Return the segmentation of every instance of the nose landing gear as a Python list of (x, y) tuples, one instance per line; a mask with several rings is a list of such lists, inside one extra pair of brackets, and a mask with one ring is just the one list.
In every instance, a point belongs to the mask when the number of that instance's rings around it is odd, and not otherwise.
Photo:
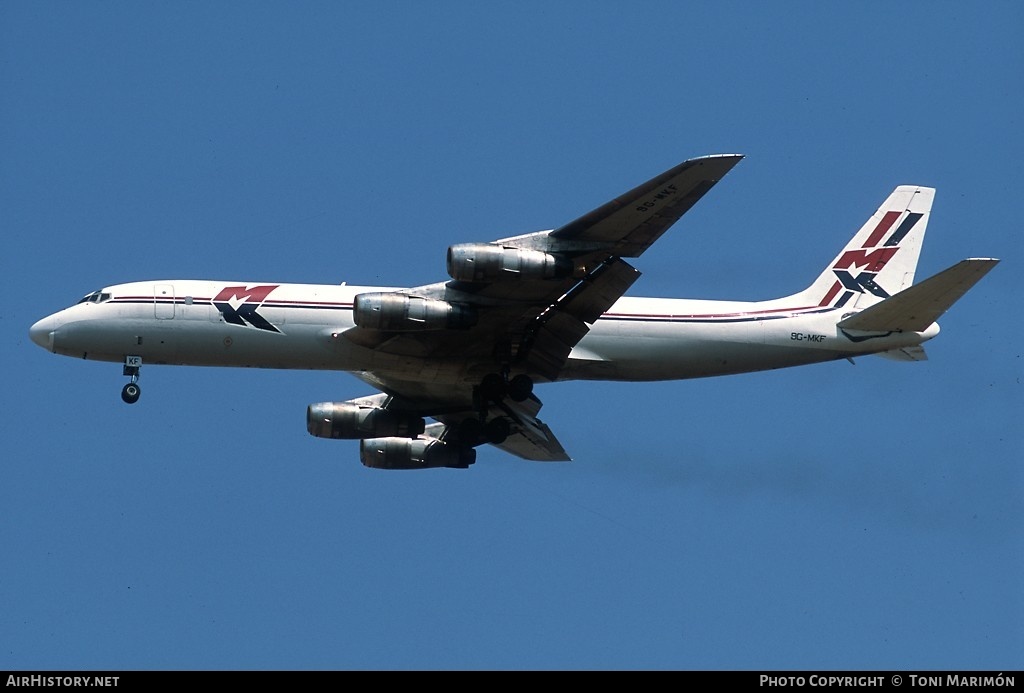
[(139, 374), (142, 361), (142, 358), (138, 356), (126, 356), (123, 371), (123, 375), (131, 377), (130, 382), (124, 386), (121, 393), (121, 397), (124, 402), (130, 404), (137, 402), (141, 394), (141, 390), (138, 384)]

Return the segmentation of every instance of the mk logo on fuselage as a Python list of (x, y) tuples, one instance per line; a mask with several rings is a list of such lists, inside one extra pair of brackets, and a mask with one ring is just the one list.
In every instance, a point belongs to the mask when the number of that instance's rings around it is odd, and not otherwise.
[(266, 298), (278, 285), (265, 285), (250, 288), (243, 286), (237, 286), (225, 287), (213, 298), (212, 303), (221, 314), (225, 322), (241, 326), (250, 326), (255, 328), (272, 332), (281, 332), (277, 328), (256, 311), (262, 304)]

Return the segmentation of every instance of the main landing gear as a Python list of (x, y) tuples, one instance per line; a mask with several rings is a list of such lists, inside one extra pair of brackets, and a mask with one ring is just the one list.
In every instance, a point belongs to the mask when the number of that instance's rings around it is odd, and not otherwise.
[(507, 374), (491, 373), (484, 377), (481, 382), (474, 390), (475, 405), (479, 416), (465, 419), (459, 424), (458, 438), (474, 446), (481, 443), (500, 444), (505, 441), (511, 432), (511, 423), (507, 417), (499, 416), (488, 419), (488, 411), (493, 404), (500, 408), (505, 397), (515, 402), (523, 402), (531, 396), (533, 389), (533, 380), (528, 376), (522, 373), (508, 380)]
[(138, 384), (139, 374), (142, 362), (142, 358), (138, 356), (126, 356), (123, 371), (123, 375), (131, 377), (130, 382), (124, 386), (121, 393), (121, 397), (124, 402), (130, 404), (137, 402), (141, 394), (141, 390)]
[(499, 402), (506, 396), (517, 402), (522, 402), (529, 398), (533, 390), (533, 380), (525, 374), (516, 375), (510, 380), (505, 376), (495, 373), (491, 373), (484, 377), (479, 387), (480, 396), (488, 401)]

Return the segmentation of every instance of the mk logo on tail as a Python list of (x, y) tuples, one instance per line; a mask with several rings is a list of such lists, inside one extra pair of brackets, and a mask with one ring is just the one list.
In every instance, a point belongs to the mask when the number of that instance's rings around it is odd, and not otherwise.
[(225, 322), (241, 326), (250, 326), (263, 330), (274, 332), (281, 332), (257, 312), (257, 308), (263, 303), (266, 297), (280, 285), (264, 285), (251, 288), (240, 286), (226, 287), (213, 298), (213, 304), (221, 314)]
[[(868, 293), (883, 298), (889, 298), (890, 294), (881, 286), (875, 282), (875, 278), (898, 251), (900, 243), (924, 215), (920, 213), (910, 212), (899, 226), (883, 243), (879, 243), (903, 213), (898, 211), (888, 211), (877, 226), (871, 233), (861, 248), (848, 250), (841, 255), (832, 268), (837, 280), (818, 305), (825, 306), (832, 305), (840, 291), (845, 289), (845, 293), (835, 302), (834, 307), (842, 307), (857, 293)], [(851, 268), (860, 269), (859, 273), (855, 275), (851, 272)]]

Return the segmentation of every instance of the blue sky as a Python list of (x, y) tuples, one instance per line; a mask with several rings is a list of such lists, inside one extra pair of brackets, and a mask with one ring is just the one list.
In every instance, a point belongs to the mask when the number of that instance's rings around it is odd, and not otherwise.
[[(0, 5), (0, 213), (3, 227), (5, 484), (0, 485), (0, 669), (1021, 669), (1024, 665), (1024, 451), (1019, 272), (1024, 91), (1024, 10), (1019, 3), (549, 3), (7, 2)], [(795, 292), (810, 282), (897, 184), (938, 188), (918, 276), (928, 276), (966, 257), (999, 257), (1003, 262), (944, 317), (926, 363), (903, 364), (876, 358), (707, 380), (645, 384), (567, 383), (538, 387), (544, 417), (575, 459), (567, 464), (531, 463), (485, 448), (472, 469), (387, 472), (363, 468), (354, 442), (313, 439), (304, 430), (306, 404), (371, 394), (348, 374), (144, 366), (138, 405), (121, 403), (121, 366), (54, 357), (28, 341), (29, 325), (105, 284), (167, 278), (414, 285), (442, 280), (446, 247), (559, 226), (686, 158), (727, 151), (747, 157), (635, 265), (644, 273), (631, 295), (764, 300)]]

